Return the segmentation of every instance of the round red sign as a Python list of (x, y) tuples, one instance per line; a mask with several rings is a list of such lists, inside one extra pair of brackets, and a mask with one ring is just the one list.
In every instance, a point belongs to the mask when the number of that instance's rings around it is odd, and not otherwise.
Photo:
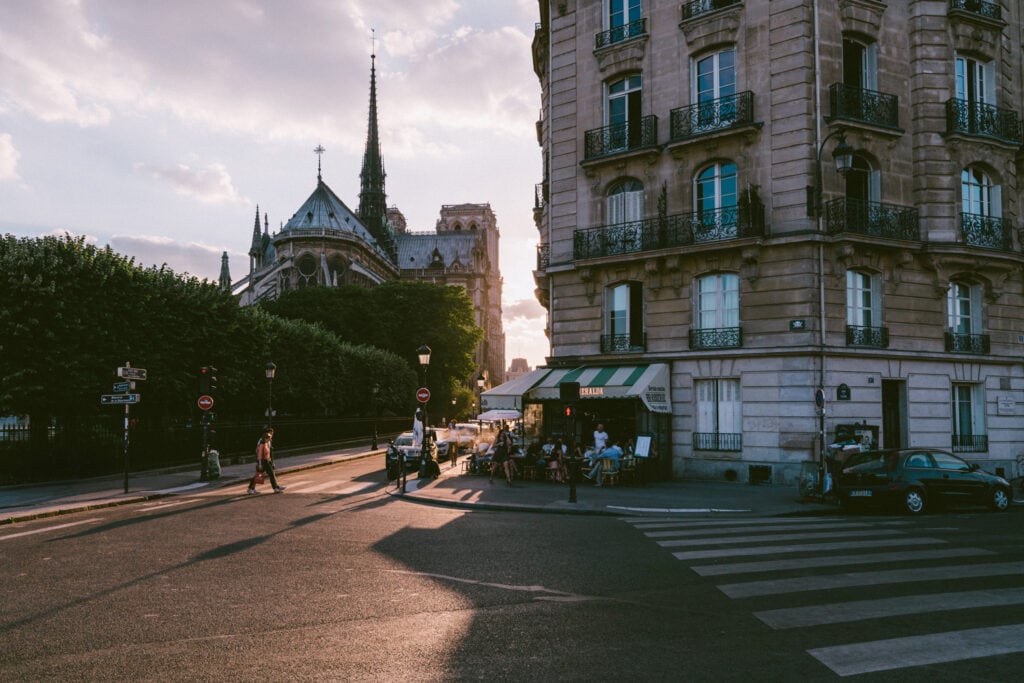
[(428, 402), (431, 395), (429, 389), (425, 388), (421, 388), (417, 390), (416, 395), (417, 400), (421, 403), (425, 403)]
[(198, 398), (197, 403), (198, 407), (203, 410), (208, 410), (212, 408), (214, 404), (214, 401), (212, 397), (208, 395), (203, 395)]

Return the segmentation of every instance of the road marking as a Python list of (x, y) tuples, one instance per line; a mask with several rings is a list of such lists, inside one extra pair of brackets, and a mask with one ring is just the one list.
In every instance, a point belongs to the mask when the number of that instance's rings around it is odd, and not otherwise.
[(538, 594), (536, 599), (563, 602), (579, 602), (600, 599), (600, 598), (571, 593), (548, 588), (537, 585), (520, 585), (496, 583), (434, 573), (402, 570), (386, 570), (392, 573), (398, 573), (444, 580), (511, 591)]
[(379, 487), (381, 485), (376, 482), (367, 482), (348, 487), (338, 492), (343, 495), (349, 495), (361, 492), (373, 488)]
[(747, 543), (757, 543), (766, 541), (810, 540), (848, 538), (870, 536), (885, 536), (902, 535), (906, 532), (900, 530), (868, 528), (867, 529), (840, 531), (829, 531), (818, 533), (811, 532), (780, 534), (768, 534), (753, 536), (729, 537), (705, 537), (674, 540), (658, 541), (658, 545), (666, 548), (675, 547), (692, 547)]
[(168, 494), (173, 493), (200, 488), (208, 487), (210, 483), (204, 482), (198, 482), (191, 484), (165, 489), (150, 491), (147, 492), (149, 493)]
[(0, 536), (0, 541), (14, 538), (63, 529), (89, 523), (101, 521), (97, 518), (90, 519), (37, 529), (13, 534), (9, 534), (4, 536)]
[(748, 513), (753, 511), (749, 509), (731, 509), (709, 508), (648, 508), (608, 505), (606, 509), (613, 510), (618, 510), (634, 512), (652, 513), (679, 513), (683, 514), (702, 513)]
[[(721, 519), (705, 521), (698, 521), (676, 518), (619, 518), (623, 521), (631, 523), (635, 528), (640, 529), (673, 528), (722, 527), (769, 525), (779, 524), (784, 522), (777, 518), (765, 518)], [(820, 522), (836, 522), (836, 517), (809, 518), (801, 518), (799, 524), (812, 526)], [(908, 524), (909, 522), (904, 521), (900, 522), (882, 522), (881, 525), (902, 524)]]
[(754, 616), (772, 628), (778, 630), (858, 621), (900, 615), (912, 615), (963, 609), (1024, 604), (1024, 588), (1011, 588), (904, 596), (892, 598), (825, 604), (796, 608), (787, 608), (755, 612)]
[(993, 551), (977, 548), (944, 548), (933, 550), (919, 550), (849, 555), (839, 555), (710, 565), (691, 566), (690, 569), (701, 576), (715, 576), (823, 567), (892, 562), (931, 560), (994, 555)]
[(865, 673), (1024, 652), (1024, 623), (1004, 626), (990, 627), (873, 641), (846, 645), (811, 649), (806, 651), (841, 677)]
[(898, 539), (884, 539), (865, 541), (857, 541), (770, 546), (764, 546), (681, 552), (672, 553), (676, 558), (682, 560), (707, 559), (734, 556), (746, 556), (839, 550), (904, 545), (914, 545), (945, 544), (943, 540), (931, 538), (900, 538)]
[(149, 506), (140, 508), (140, 511), (147, 512), (180, 505), (195, 501), (192, 499), (185, 499)]
[[(349, 480), (331, 480), (327, 482), (302, 488), (301, 493), (310, 493), (315, 492), (334, 486), (334, 485), (348, 481)], [(293, 485), (289, 485), (289, 489), (293, 487)]]
[(812, 532), (822, 529), (850, 529), (879, 528), (866, 523), (824, 523), (811, 526), (799, 524), (781, 524), (773, 526), (766, 526), (755, 529), (744, 526), (740, 526), (724, 528), (679, 528), (670, 530), (648, 531), (643, 534), (649, 538), (693, 537), (710, 534), (721, 535), (768, 531), (808, 531)]
[(742, 598), (864, 586), (922, 581), (955, 580), (970, 578), (1024, 574), (1024, 561), (987, 564), (957, 565), (863, 572), (856, 572), (823, 576), (814, 576), (718, 585), (719, 589), (731, 598)]

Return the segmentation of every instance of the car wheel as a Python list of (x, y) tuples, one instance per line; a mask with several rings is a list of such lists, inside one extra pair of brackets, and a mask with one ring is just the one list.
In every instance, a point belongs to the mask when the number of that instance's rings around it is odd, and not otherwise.
[(990, 498), (989, 502), (992, 509), (996, 511), (1005, 511), (1009, 509), (1010, 503), (1010, 496), (1009, 491), (1002, 487), (995, 487), (990, 494)]
[(925, 508), (925, 500), (924, 493), (921, 489), (915, 488), (910, 488), (904, 492), (902, 500), (903, 504), (903, 509), (910, 514), (919, 514), (923, 512)]

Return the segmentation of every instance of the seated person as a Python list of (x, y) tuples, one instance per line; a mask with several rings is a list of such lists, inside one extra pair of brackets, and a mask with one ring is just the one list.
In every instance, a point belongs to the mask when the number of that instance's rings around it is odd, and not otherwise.
[(597, 458), (591, 470), (586, 476), (590, 479), (595, 479), (595, 486), (602, 486), (602, 464), (601, 460), (609, 459), (614, 461), (613, 471), (617, 472), (619, 470), (620, 462), (623, 452), (617, 441), (613, 441), (611, 446), (606, 447), (601, 453), (599, 458)]

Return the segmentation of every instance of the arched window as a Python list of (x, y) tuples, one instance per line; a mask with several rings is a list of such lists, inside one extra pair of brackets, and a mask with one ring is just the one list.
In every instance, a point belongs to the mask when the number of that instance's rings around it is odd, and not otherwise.
[(868, 160), (860, 155), (854, 154), (852, 166), (845, 179), (845, 198), (867, 202), (873, 202), (877, 203), (881, 201), (881, 191), (880, 174), (878, 170), (873, 168)]
[(961, 179), (961, 187), (962, 213), (988, 217), (1000, 217), (1001, 212), (1000, 189), (984, 171), (974, 167), (963, 168)]
[(737, 194), (737, 168), (734, 163), (714, 163), (700, 171), (695, 179), (694, 188), (694, 199), (697, 218), (694, 222), (694, 238), (696, 242), (714, 241), (738, 237)]
[(642, 184), (638, 181), (631, 179), (626, 179), (615, 184), (609, 189), (606, 199), (606, 223), (610, 225), (642, 220), (644, 216), (644, 192)]

